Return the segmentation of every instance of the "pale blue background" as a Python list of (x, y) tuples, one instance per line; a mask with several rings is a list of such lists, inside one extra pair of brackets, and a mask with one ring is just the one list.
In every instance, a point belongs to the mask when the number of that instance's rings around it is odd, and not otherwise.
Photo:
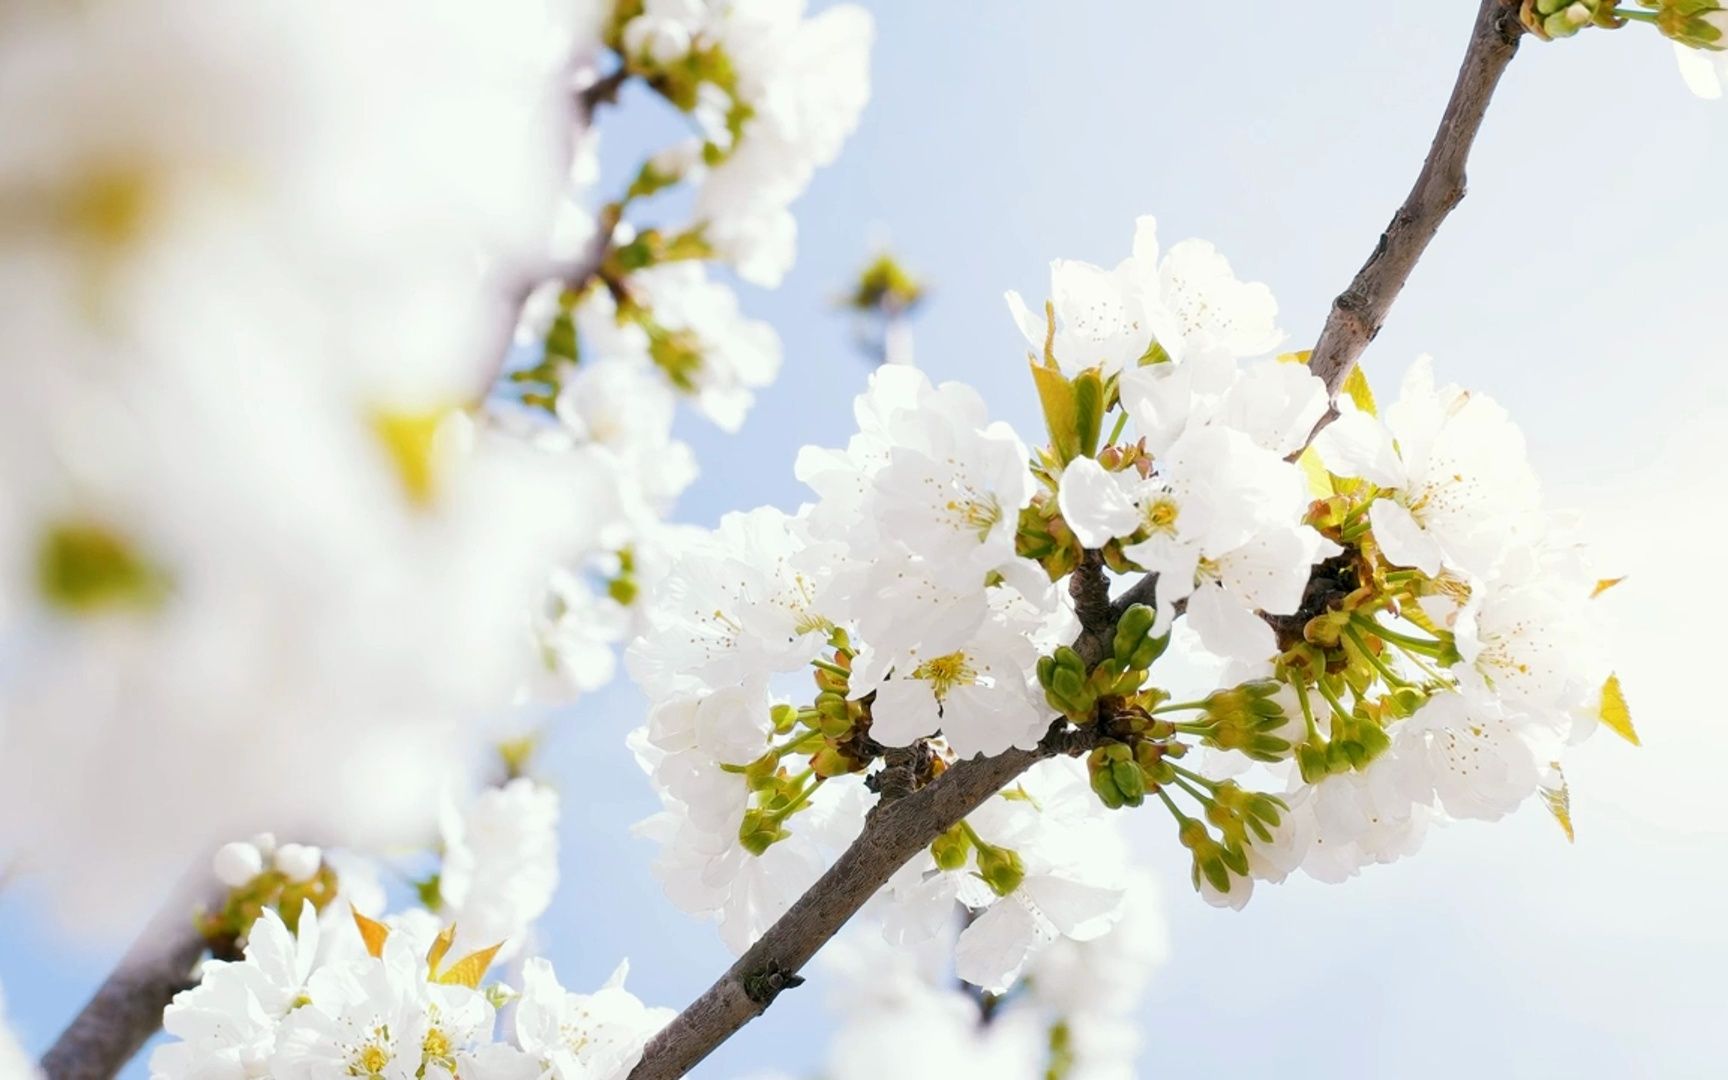
[[(1434, 836), (1420, 857), (1333, 888), (1302, 880), (1260, 893), (1245, 913), (1214, 912), (1190, 895), (1168, 824), (1156, 814), (1131, 822), (1165, 883), (1174, 950), (1145, 1003), (1145, 1076), (1719, 1077), (1728, 1059), (1724, 834), (1717, 763), (1727, 748), (1718, 660), (1704, 608), (1720, 581), (1728, 379), (1721, 367), (1728, 103), (1697, 103), (1681, 86), (1665, 44), (1638, 28), (1546, 46), (1530, 41), (1505, 81), (1472, 170), (1472, 193), (1430, 253), (1367, 362), (1386, 392), (1415, 353), (1433, 351), (1443, 375), (1495, 394), (1522, 420), (1555, 501), (1585, 509), (1611, 572), (1632, 577), (1609, 601), (1626, 629), (1621, 666), (1647, 745), (1637, 752), (1604, 735), (1571, 766), (1578, 842), (1569, 848), (1536, 805), (1498, 826), (1460, 826)], [(785, 337), (787, 366), (737, 439), (686, 425), (709, 470), (682, 505), (687, 519), (707, 523), (728, 509), (801, 498), (790, 465), (799, 444), (841, 442), (866, 371), (829, 303), (879, 234), (936, 286), (918, 330), (918, 359), (934, 376), (976, 382), (1002, 417), (1035, 431), (1020, 340), (999, 299), (1005, 287), (1043, 296), (1047, 260), (1062, 255), (1108, 264), (1126, 254), (1135, 214), (1158, 213), (1168, 241), (1203, 235), (1278, 294), (1294, 347), (1311, 344), (1330, 299), (1355, 271), (1415, 174), (1460, 58), (1474, 2), (904, 2), (879, 5), (874, 100), (856, 137), (800, 204), (801, 261), (780, 292), (746, 297)], [(560, 730), (553, 764), (567, 796), (563, 892), (544, 929), (567, 984), (595, 985), (628, 953), (634, 989), (651, 1002), (681, 1005), (729, 962), (714, 933), (667, 904), (648, 871), (652, 850), (625, 829), (655, 806), (621, 741), (641, 717), (641, 699), (624, 685), (595, 698)], [(0, 969), (15, 1027), (39, 1049), (109, 967), (119, 943), (73, 941), (20, 889), (0, 898)], [(809, 1071), (821, 989), (790, 994), (697, 1072), (721, 1078), (772, 1067)]]

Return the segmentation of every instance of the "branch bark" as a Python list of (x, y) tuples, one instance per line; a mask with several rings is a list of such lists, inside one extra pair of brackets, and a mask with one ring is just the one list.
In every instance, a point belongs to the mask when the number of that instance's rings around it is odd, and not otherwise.
[[(1056, 729), (1033, 751), (1017, 749), (956, 764), (928, 787), (874, 810), (859, 837), (830, 869), (726, 973), (652, 1039), (629, 1080), (671, 1080), (684, 1074), (771, 1004), (778, 992), (803, 982), (797, 972), (913, 855), (1035, 763), (1056, 754), (1083, 750), (1072, 742), (1084, 734)], [(1334, 396), (1380, 327), (1424, 250), (1465, 193), (1465, 164), (1497, 83), (1514, 55), (1522, 32), (1515, 0), (1482, 0), (1470, 41), (1450, 99), (1414, 187), (1349, 287), (1337, 298), (1309, 363)], [(1156, 579), (1149, 575), (1112, 605), (1100, 560), (1091, 552), (1070, 583), (1083, 629), (1074, 646), (1091, 666), (1105, 656), (1117, 618), (1135, 601), (1150, 601)], [(1334, 406), (1315, 431), (1338, 415)]]
[(201, 859), (161, 906), (117, 966), (40, 1060), (44, 1080), (111, 1080), (161, 1026), (163, 1011), (175, 994), (194, 985), (193, 968), (207, 946), (194, 924), (194, 910), (200, 900), (213, 901), (215, 888), (206, 860)]
[[(1391, 308), (1433, 237), (1466, 193), (1466, 162), (1498, 82), (1515, 54), (1524, 31), (1518, 15), (1518, 0), (1482, 0), (1465, 58), (1427, 156), (1412, 189), (1348, 288), (1336, 298), (1309, 363), (1335, 396), (1365, 349), (1379, 332)], [(1321, 426), (1337, 415), (1335, 408)]]

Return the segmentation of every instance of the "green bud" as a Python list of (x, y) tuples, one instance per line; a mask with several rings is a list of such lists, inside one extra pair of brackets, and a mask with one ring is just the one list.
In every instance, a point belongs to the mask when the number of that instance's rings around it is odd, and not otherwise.
[(1113, 656), (1126, 668), (1132, 670), (1147, 670), (1162, 655), (1169, 643), (1169, 634), (1155, 638), (1150, 636), (1155, 620), (1155, 612), (1149, 605), (1135, 604), (1126, 610), (1118, 621), (1113, 643)]
[(1112, 659), (1102, 662), (1091, 674), (1089, 681), (1096, 695), (1102, 697), (1124, 697), (1134, 694), (1143, 683), (1147, 673), (1144, 669), (1126, 669), (1120, 660)]
[(1025, 878), (1024, 863), (1014, 850), (981, 843), (977, 848), (976, 862), (978, 876), (999, 896), (1005, 897), (1017, 890)]
[(772, 726), (775, 733), (782, 735), (789, 733), (797, 724), (798, 708), (789, 704), (778, 704), (773, 706), (770, 713)]
[[(1107, 743), (1092, 750), (1087, 761), (1090, 785), (1103, 804), (1110, 809), (1118, 809), (1125, 805), (1140, 805), (1145, 795), (1144, 783), (1129, 747), (1120, 743)], [(1124, 790), (1121, 781), (1125, 774), (1125, 770), (1133, 770), (1138, 780), (1130, 780), (1128, 788)], [(1130, 796), (1138, 787), (1138, 792), (1131, 803)]]
[(1318, 782), (1332, 773), (1328, 758), (1327, 748), (1311, 743), (1304, 743), (1297, 746), (1295, 752), (1295, 759), (1304, 782), (1311, 784)]
[(758, 809), (749, 809), (745, 814), (738, 833), (740, 844), (753, 855), (760, 856), (772, 845), (790, 835), (774, 814)]
[(1071, 647), (1063, 646), (1058, 648), (1052, 656), (1041, 658), (1037, 666), (1040, 682), (1044, 685), (1048, 703), (1078, 725), (1093, 722), (1098, 695), (1090, 682), (1084, 661)]
[(931, 843), (930, 850), (939, 868), (944, 871), (955, 871), (965, 867), (971, 852), (971, 843), (962, 822), (955, 825), (940, 835)]
[(826, 779), (849, 774), (857, 769), (858, 763), (835, 746), (825, 745), (810, 758), (810, 765), (815, 775)]

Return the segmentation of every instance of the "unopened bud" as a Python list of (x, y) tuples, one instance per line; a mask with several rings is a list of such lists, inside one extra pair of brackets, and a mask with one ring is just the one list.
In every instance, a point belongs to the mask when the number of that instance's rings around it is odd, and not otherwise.
[(938, 867), (944, 871), (955, 871), (965, 867), (971, 852), (971, 843), (963, 824), (958, 823), (932, 841), (930, 849)]
[(1010, 849), (988, 845), (980, 845), (977, 850), (976, 862), (978, 874), (998, 896), (1006, 897), (1018, 889), (1025, 877), (1024, 865), (1017, 852)]
[(1128, 608), (1119, 619), (1113, 642), (1113, 656), (1127, 669), (1145, 671), (1163, 654), (1169, 643), (1168, 634), (1158, 637), (1151, 636), (1156, 620), (1154, 609), (1144, 604), (1135, 604)]
[(322, 853), (319, 847), (289, 843), (278, 848), (274, 857), (274, 867), (291, 882), (302, 883), (310, 880), (317, 875), (322, 863)]
[(224, 845), (216, 851), (212, 861), (212, 869), (215, 876), (221, 883), (231, 888), (242, 887), (263, 872), (263, 856), (257, 847), (247, 842), (233, 842)]

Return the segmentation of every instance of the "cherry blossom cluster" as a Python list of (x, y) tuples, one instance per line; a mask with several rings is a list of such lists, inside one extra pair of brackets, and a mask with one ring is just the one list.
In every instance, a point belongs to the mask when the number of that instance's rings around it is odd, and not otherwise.
[[(464, 807), (450, 805), (443, 818), (440, 868), (418, 888), (422, 905), (384, 916), (385, 896), (374, 865), (355, 855), (278, 842), (267, 834), (226, 845), (216, 853), (212, 870), (228, 889), (225, 906), (204, 915), (203, 928), (212, 950), (195, 987), (179, 994), (165, 1012), (164, 1025), (172, 1039), (152, 1055), (150, 1075), (158, 1080), (363, 1076), (405, 1080), (459, 1076), (476, 1080), (550, 1076), (621, 1080), (639, 1059), (646, 1040), (672, 1016), (669, 1010), (645, 1007), (622, 987), (626, 966), (592, 994), (564, 990), (547, 960), (524, 956), (534, 920), (548, 908), (557, 881), (556, 796), (533, 780), (518, 778), (482, 793)], [(514, 960), (509, 975), (488, 982), (491, 967)]]
[[(1156, 804), (1169, 814), (1205, 898), (1239, 908), (1258, 879), (1281, 880), (1295, 868), (1327, 881), (1412, 851), (1431, 822), (1502, 816), (1539, 791), (1570, 830), (1560, 753), (1603, 721), (1632, 738), (1624, 698), (1603, 657), (1589, 607), (1600, 589), (1572, 538), (1543, 511), (1519, 432), (1491, 399), (1436, 383), (1424, 358), (1382, 418), (1359, 372), (1334, 422), (1327, 389), (1300, 355), (1269, 356), (1282, 339), (1270, 290), (1241, 280), (1211, 245), (1190, 240), (1161, 251), (1152, 219), (1140, 220), (1131, 257), (1111, 269), (1059, 260), (1042, 317), (1014, 293), (1008, 304), (1024, 332), (1049, 442), (1033, 451), (966, 387), (885, 365), (856, 404), (858, 431), (843, 449), (805, 448), (796, 469), (814, 496), (793, 515), (768, 508), (731, 516), (679, 553), (656, 591), (628, 665), (655, 704), (635, 743), (665, 808), (642, 829), (663, 845), (657, 869), (676, 902), (717, 919), (727, 942), (740, 951), (814, 881), (875, 799), (900, 798), (968, 757), (1030, 751), (1041, 760), (901, 869), (871, 903), (890, 942), (909, 946), (939, 938), (959, 908), (968, 914), (952, 958), (958, 978), (991, 993), (1006, 992), (1053, 940), (1095, 940), (1120, 919), (1124, 880), (1112, 810)], [(1084, 596), (1090, 580), (1116, 594), (1108, 642), (1084, 647), (1070, 595)]]
[[(625, 27), (664, 15), (630, 3), (259, 4), (217, 14), (181, 0), (127, 0), (89, 8), (29, 2), (0, 15), (0, 278), (7, 301), (0, 493), (0, 629), (9, 650), (0, 705), (0, 862), (47, 873), (72, 899), (112, 903), (120, 894), (73, 870), (100, 861), (103, 879), (157, 884), (206, 845), (262, 827), (367, 850), (422, 839), (450, 792), (470, 789), (487, 745), (523, 734), (526, 698), (566, 699), (610, 680), (643, 584), (653, 578), (673, 501), (696, 474), (691, 452), (670, 435), (679, 396), (731, 429), (779, 366), (778, 342), (702, 264), (723, 257), (755, 281), (773, 281), (791, 258), (790, 202), (851, 131), (868, 90), (869, 20), (850, 8), (805, 20), (798, 5), (756, 0), (679, 6), (702, 52), (650, 62), (623, 42)], [(597, 87), (645, 84), (686, 112), (673, 68), (704, 102), (723, 90), (731, 116), (689, 167), (670, 174), (657, 155), (623, 197), (595, 205)], [(654, 193), (679, 185), (699, 191), (699, 217), (674, 231), (643, 225), (638, 211)]]

